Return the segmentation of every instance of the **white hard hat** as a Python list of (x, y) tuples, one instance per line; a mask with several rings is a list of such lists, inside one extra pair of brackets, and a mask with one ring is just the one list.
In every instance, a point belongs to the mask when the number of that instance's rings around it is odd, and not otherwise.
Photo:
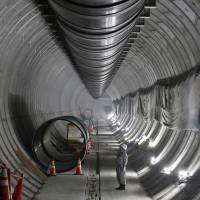
[(127, 150), (127, 145), (125, 144), (121, 144), (123, 145), (119, 146), (125, 150)]

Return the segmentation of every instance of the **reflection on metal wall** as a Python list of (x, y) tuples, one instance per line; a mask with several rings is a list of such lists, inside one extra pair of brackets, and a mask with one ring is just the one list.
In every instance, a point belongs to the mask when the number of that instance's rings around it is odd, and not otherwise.
[(199, 102), (200, 96), (200, 88), (199, 90), (200, 82), (200, 74), (197, 68), (190, 73), (182, 75), (182, 76), (165, 80), (158, 81), (154, 86), (149, 88), (138, 90), (136, 93), (127, 95), (120, 100), (113, 101), (118, 113), (124, 106), (125, 101), (126, 103), (126, 107), (128, 107), (130, 114), (140, 116), (146, 120), (152, 120), (154, 119), (160, 122), (166, 126), (171, 128), (195, 130), (200, 130), (200, 106)]

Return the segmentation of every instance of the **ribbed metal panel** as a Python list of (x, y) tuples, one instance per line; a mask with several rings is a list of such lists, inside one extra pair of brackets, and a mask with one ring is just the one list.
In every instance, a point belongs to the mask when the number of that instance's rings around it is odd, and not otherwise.
[(74, 65), (81, 76), (84, 83), (91, 94), (95, 98), (100, 97), (109, 85), (125, 57), (127, 52), (134, 41), (130, 36), (136, 31), (136, 26), (144, 25), (144, 18), (149, 16), (149, 8), (145, 8), (146, 0), (113, 1), (78, 1), (50, 0), (48, 1), (57, 15), (57, 19), (60, 26), (64, 33), (65, 39), (69, 47), (71, 55)]

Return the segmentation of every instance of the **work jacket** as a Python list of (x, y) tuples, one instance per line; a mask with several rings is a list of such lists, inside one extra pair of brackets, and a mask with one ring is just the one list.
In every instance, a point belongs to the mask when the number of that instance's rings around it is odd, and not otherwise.
[(125, 171), (126, 169), (126, 168), (128, 161), (128, 156), (126, 152), (127, 151), (121, 150), (123, 151), (118, 152), (116, 162), (116, 168), (119, 169), (121, 170), (119, 171)]

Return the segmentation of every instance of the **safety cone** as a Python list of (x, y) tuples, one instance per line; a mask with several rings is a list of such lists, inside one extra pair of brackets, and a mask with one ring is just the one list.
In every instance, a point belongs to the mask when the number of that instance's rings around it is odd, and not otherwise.
[(11, 198), (9, 197), (11, 197), (9, 189), (8, 173), (7, 169), (8, 168), (4, 167), (1, 169), (0, 176), (0, 199), (3, 200), (11, 200)]
[(57, 175), (56, 172), (55, 161), (51, 161), (50, 168), (50, 175), (52, 176), (56, 176)]
[(92, 147), (92, 142), (91, 138), (87, 141), (86, 148), (86, 153), (89, 154), (90, 154)]
[(23, 188), (24, 177), (22, 173), (19, 179), (16, 187), (14, 192), (12, 196), (13, 199), (11, 200), (22, 200)]
[(78, 164), (76, 170), (76, 174), (74, 175), (84, 175), (82, 169), (81, 165), (81, 161), (79, 157), (78, 162)]

